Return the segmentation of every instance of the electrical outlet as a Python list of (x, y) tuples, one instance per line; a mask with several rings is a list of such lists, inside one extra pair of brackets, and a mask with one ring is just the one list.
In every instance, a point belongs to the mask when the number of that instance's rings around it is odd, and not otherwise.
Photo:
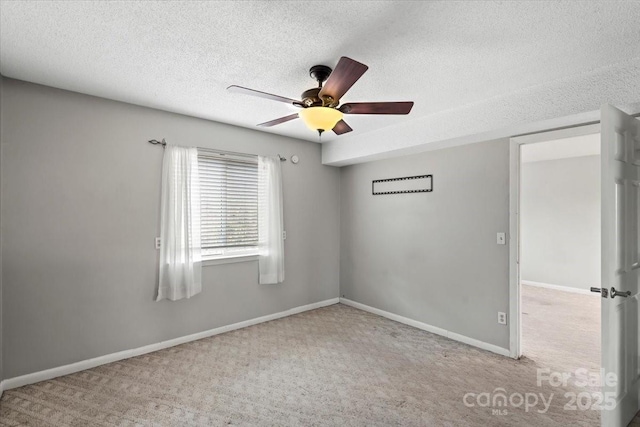
[(287, 232), (285, 231), (283, 231), (283, 240), (286, 240), (287, 236)]
[(160, 249), (161, 245), (161, 239), (160, 237), (156, 237), (155, 240), (155, 247), (156, 249)]
[(505, 312), (498, 312), (498, 323), (504, 325), (508, 324), (507, 323), (507, 319), (506, 314)]

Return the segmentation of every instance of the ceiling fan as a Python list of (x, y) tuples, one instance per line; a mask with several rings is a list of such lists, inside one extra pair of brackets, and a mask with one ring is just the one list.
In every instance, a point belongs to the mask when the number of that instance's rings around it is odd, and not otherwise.
[(296, 119), (301, 118), (310, 129), (318, 132), (320, 137), (324, 131), (331, 130), (338, 135), (352, 131), (351, 127), (343, 120), (343, 114), (389, 114), (404, 115), (409, 113), (413, 106), (414, 102), (379, 102), (347, 103), (340, 105), (340, 99), (367, 70), (368, 66), (347, 57), (341, 57), (334, 70), (324, 65), (314, 65), (309, 72), (311, 77), (318, 81), (318, 86), (303, 92), (301, 96), (302, 100), (297, 100), (251, 89), (234, 85), (227, 88), (231, 92), (246, 94), (291, 104), (302, 109), (300, 112), (256, 125), (262, 127), (270, 127)]

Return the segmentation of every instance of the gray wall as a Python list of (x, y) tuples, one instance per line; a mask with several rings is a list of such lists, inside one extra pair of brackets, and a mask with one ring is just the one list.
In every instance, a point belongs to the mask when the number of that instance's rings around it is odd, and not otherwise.
[[(2, 101), (2, 259), (4, 344), (3, 349), (5, 379), (201, 331), (339, 296), (339, 204), (340, 170), (321, 164), (321, 145), (31, 84), (5, 78)], [(147, 143), (147, 139), (164, 137), (175, 144), (192, 145), (259, 154), (300, 155), (300, 164), (284, 163), (286, 281), (279, 285), (257, 285), (257, 261), (203, 267), (203, 293), (188, 300), (155, 302), (158, 252), (154, 248), (154, 237), (158, 236), (162, 148)]]
[[(497, 323), (497, 311), (508, 312), (508, 245), (496, 245), (496, 232), (509, 232), (509, 153), (508, 140), (504, 139), (351, 166), (343, 169), (341, 180), (341, 240), (340, 291), (346, 298), (505, 348), (509, 345), (508, 327)], [(428, 193), (371, 196), (371, 180), (426, 174), (434, 174), (434, 192)]]
[(590, 286), (600, 287), (600, 263), (600, 156), (596, 155), (526, 163), (521, 164), (521, 279), (525, 280), (588, 290)]

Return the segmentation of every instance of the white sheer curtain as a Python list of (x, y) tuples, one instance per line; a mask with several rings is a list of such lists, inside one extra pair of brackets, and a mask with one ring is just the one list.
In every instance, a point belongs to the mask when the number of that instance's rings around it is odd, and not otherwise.
[(197, 149), (166, 145), (163, 162), (162, 175), (161, 216), (161, 240), (159, 274), (159, 283), (157, 301), (164, 299), (175, 300), (191, 297), (201, 291), (200, 214), (200, 197)]
[(268, 157), (258, 156), (258, 210), (259, 284), (276, 284), (284, 281), (283, 201), (282, 183), (280, 159), (276, 157)]

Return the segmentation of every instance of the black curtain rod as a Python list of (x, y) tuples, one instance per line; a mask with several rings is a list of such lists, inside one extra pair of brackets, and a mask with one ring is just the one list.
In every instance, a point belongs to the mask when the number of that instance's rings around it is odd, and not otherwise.
[[(207, 150), (221, 154), (226, 154), (242, 156), (249, 157), (253, 157), (254, 155), (243, 153), (227, 151), (214, 149), (205, 148), (201, 148), (201, 149), (206, 151)], [(162, 141), (159, 141), (154, 139), (147, 141), (150, 143), (156, 145), (160, 145), (164, 147), (162, 148), (166, 147), (167, 143), (165, 139), (163, 137)], [(277, 157), (281, 160), (279, 161), (286, 161), (287, 159), (278, 154), (277, 153)]]

